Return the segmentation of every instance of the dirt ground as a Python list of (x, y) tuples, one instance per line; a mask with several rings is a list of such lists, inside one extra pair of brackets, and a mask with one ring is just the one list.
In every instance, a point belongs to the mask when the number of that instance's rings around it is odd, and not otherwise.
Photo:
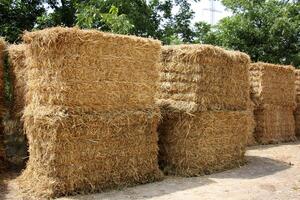
[[(248, 164), (240, 168), (231, 170), (224, 172), (206, 176), (191, 178), (167, 177), (164, 181), (133, 187), (122, 190), (89, 195), (59, 198), (62, 200), (156, 200), (211, 200), (221, 199), (225, 200), (300, 200), (300, 142), (286, 144), (262, 146), (257, 146), (250, 148), (247, 152), (247, 156)], [(0, 178), (0, 200), (5, 199), (13, 200), (18, 199), (17, 195), (18, 191), (14, 179), (16, 174), (9, 174), (2, 177), (2, 184)]]

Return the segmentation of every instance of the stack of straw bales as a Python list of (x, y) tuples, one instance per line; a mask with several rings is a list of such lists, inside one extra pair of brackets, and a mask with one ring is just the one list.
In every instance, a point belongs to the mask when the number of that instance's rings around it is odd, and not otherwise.
[(296, 136), (300, 137), (300, 70), (298, 69), (295, 70), (295, 74), (296, 82), (295, 80), (296, 94), (296, 102), (297, 106), (295, 111), (294, 114), (295, 120)]
[(295, 140), (295, 124), (293, 114), (295, 107), (295, 89), (294, 82), (295, 84), (294, 68), (291, 66), (286, 66), (264, 63), (259, 62), (251, 64), (250, 69), (251, 97), (255, 105), (255, 111), (254, 111), (256, 122), (255, 137), (258, 142), (263, 144), (290, 141)]
[(4, 96), (4, 61), (5, 55), (6, 43), (4, 39), (2, 38), (0, 38), (0, 171), (4, 166), (5, 153), (4, 142), (4, 132), (2, 122), (5, 113)]
[(160, 138), (159, 142), (160, 148), (160, 161), (163, 168), (167, 173), (187, 176), (192, 176), (206, 174), (238, 166), (244, 163), (244, 158), (245, 148), (248, 141), (252, 134), (253, 124), (253, 117), (251, 106), (249, 91), (248, 65), (250, 61), (249, 57), (245, 54), (238, 52), (227, 51), (220, 48), (208, 45), (181, 45), (164, 47), (162, 55), (161, 84), (161, 91), (158, 95), (158, 103), (162, 108), (163, 120), (159, 127)]
[(161, 176), (157, 161), (158, 147), (157, 142), (158, 138), (156, 130), (161, 115), (155, 104), (154, 97), (159, 76), (158, 67), (161, 45), (158, 41), (130, 36), (117, 35), (91, 30), (82, 30), (75, 28), (62, 28), (58, 27), (24, 34), (23, 39), (28, 45), (26, 52), (26, 77), (27, 81), (26, 104), (24, 112), (24, 126), (29, 142), (29, 159), (27, 167), (19, 179), (21, 189), (30, 195), (52, 197), (80, 192), (90, 192), (159, 180)]
[(26, 84), (25, 79), (25, 56), (26, 44), (20, 44), (18, 45), (11, 45), (8, 47), (8, 51), (10, 67), (10, 75), (12, 90), (12, 103), (10, 109), (10, 114), (9, 119), (5, 120), (5, 131), (7, 139), (8, 155), (7, 155), (11, 162), (20, 165), (24, 165), (24, 159), (27, 155), (27, 144), (25, 135), (23, 133), (23, 123), (21, 119), (23, 112), (25, 102), (25, 88)]

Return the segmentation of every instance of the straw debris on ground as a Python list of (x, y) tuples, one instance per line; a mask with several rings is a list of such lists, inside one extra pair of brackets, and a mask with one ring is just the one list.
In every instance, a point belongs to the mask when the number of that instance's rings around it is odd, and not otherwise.
[(160, 161), (161, 166), (166, 173), (184, 176), (194, 176), (206, 174), (239, 166), (244, 163), (244, 155), (246, 146), (251, 140), (254, 123), (249, 91), (250, 86), (248, 73), (250, 61), (249, 56), (243, 53), (230, 51), (209, 45), (179, 45), (163, 47), (160, 79), (161, 89), (159, 93), (157, 102), (161, 107), (163, 114), (163, 119), (159, 127), (159, 133)]
[(258, 62), (250, 65), (251, 98), (255, 104), (255, 111), (254, 111), (256, 122), (255, 137), (258, 142), (263, 144), (283, 142), (291, 141), (295, 140), (295, 123), (293, 113), (296, 105), (295, 96), (295, 82), (294, 67)]
[(92, 192), (150, 182), (161, 179), (161, 171), (159, 170), (157, 156), (158, 152), (157, 135), (157, 128), (160, 117), (160, 112), (154, 101), (158, 78), (158, 68), (161, 45), (159, 41), (131, 36), (126, 36), (100, 32), (95, 30), (81, 30), (77, 28), (63, 28), (57, 27), (34, 32), (26, 33), (23, 38), (28, 47), (25, 53), (26, 59), (26, 70), (27, 88), (24, 115), (24, 126), (29, 142), (29, 160), (25, 170), (19, 179), (19, 185), (25, 195), (50, 198), (70, 194)]

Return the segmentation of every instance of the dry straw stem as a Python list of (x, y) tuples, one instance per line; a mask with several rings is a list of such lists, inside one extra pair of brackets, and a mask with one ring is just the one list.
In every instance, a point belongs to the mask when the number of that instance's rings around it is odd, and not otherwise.
[(156, 130), (158, 122), (160, 118), (160, 111), (156, 108), (152, 108), (141, 110), (110, 112), (83, 112), (83, 110), (57, 108), (56, 110), (50, 110), (46, 107), (44, 108), (40, 107), (34, 110), (29, 114), (25, 111), (24, 115), (26, 132), (29, 140), (29, 147), (30, 157), (26, 169), (19, 179), (19, 184), (26, 197), (31, 196), (35, 198), (47, 198), (70, 194), (82, 193), (100, 191), (112, 188), (127, 186), (155, 181), (160, 179), (162, 174), (159, 169), (157, 160), (158, 148), (157, 142), (158, 138)]
[(33, 102), (37, 105), (51, 106), (55, 105), (71, 107), (78, 106), (100, 110), (141, 109), (154, 105), (154, 94), (157, 90), (158, 70), (158, 63), (160, 56), (161, 43), (156, 40), (149, 39), (132, 36), (128, 36), (106, 33), (94, 30), (81, 30), (77, 28), (65, 28), (57, 27), (34, 32), (24, 33), (23, 40), (29, 45), (29, 49), (26, 54), (26, 64), (28, 67), (28, 95), (27, 99)]
[(163, 106), (168, 105), (172, 105), (173, 107), (183, 111), (190, 112), (213, 110), (247, 110), (250, 103), (249, 88), (250, 86), (248, 72), (248, 66), (250, 62), (249, 56), (243, 53), (234, 51), (228, 51), (221, 48), (209, 45), (178, 45), (174, 46), (167, 46), (162, 49), (162, 58), (160, 78), (160, 92), (158, 95), (158, 103)]
[(160, 147), (159, 159), (162, 167), (166, 173), (184, 176), (194, 176), (212, 173), (240, 166), (244, 164), (244, 155), (249, 136), (251, 135), (254, 128), (254, 122), (251, 112), (243, 111), (206, 111), (193, 114), (193, 115), (173, 110), (164, 109), (163, 120), (159, 127), (159, 149)]
[(5, 112), (4, 97), (4, 81), (3, 77), (4, 73), (4, 60), (6, 47), (6, 43), (4, 39), (0, 37), (0, 122), (1, 120), (0, 127), (0, 173), (4, 167), (5, 152), (4, 143), (4, 132), (2, 124), (2, 120), (4, 116)]
[(294, 67), (290, 66), (278, 65), (259, 62), (258, 63), (254, 63), (250, 65), (250, 72), (251, 94), (251, 98), (258, 108), (266, 104), (271, 104), (281, 106), (286, 106), (291, 107), (295, 106), (295, 82)]
[(254, 134), (257, 141), (262, 144), (277, 143), (283, 142), (294, 141), (295, 139), (295, 123), (293, 113), (295, 107), (285, 107), (273, 105), (264, 105), (264, 108), (258, 109), (254, 111), (256, 123), (255, 133)]

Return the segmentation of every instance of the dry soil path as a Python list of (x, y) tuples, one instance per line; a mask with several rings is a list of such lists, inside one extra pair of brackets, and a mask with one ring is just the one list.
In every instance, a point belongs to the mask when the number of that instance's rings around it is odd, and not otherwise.
[[(164, 181), (124, 189), (119, 191), (80, 196), (66, 197), (60, 198), (60, 200), (152, 200), (215, 200), (217, 199), (228, 200), (300, 200), (300, 142), (278, 145), (258, 146), (250, 148), (247, 152), (247, 156), (248, 164), (240, 168), (207, 176), (191, 178), (167, 177)], [(0, 199), (17, 199), (16, 194), (17, 188), (12, 178), (8, 178), (2, 184), (2, 193), (0, 193)]]

